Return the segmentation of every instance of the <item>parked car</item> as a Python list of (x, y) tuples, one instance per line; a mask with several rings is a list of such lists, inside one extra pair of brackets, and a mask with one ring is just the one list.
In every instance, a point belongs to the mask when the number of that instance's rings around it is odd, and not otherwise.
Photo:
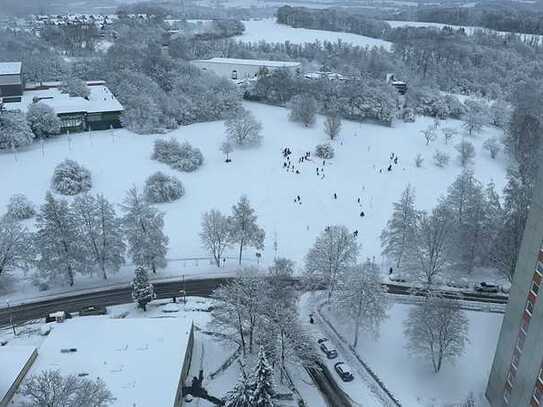
[(80, 316), (88, 316), (103, 315), (107, 314), (107, 310), (106, 307), (102, 306), (89, 306), (80, 310), (79, 313)]
[(389, 280), (393, 282), (400, 283), (404, 283), (408, 282), (408, 279), (406, 275), (401, 273), (393, 273), (389, 275)]
[(344, 382), (348, 382), (353, 381), (354, 377), (349, 366), (343, 362), (336, 362), (334, 366), (335, 370), (340, 377)]
[(326, 338), (321, 338), (316, 341), (320, 344), (329, 340)]
[(72, 315), (68, 312), (64, 311), (56, 311), (58, 312), (51, 313), (47, 315), (46, 314), (45, 321), (46, 323), (55, 322), (62, 322), (66, 319), (71, 319)]
[(470, 281), (465, 278), (459, 278), (461, 279), (447, 281), (446, 285), (449, 287), (461, 289), (469, 289), (471, 286)]
[(500, 291), (500, 287), (498, 285), (487, 283), (483, 281), (474, 287), (475, 291), (479, 292), (490, 293), (497, 293)]
[(320, 343), (320, 347), (321, 351), (325, 354), (328, 359), (335, 359), (337, 356), (337, 351), (334, 349), (328, 346), (328, 341), (326, 338), (326, 340)]

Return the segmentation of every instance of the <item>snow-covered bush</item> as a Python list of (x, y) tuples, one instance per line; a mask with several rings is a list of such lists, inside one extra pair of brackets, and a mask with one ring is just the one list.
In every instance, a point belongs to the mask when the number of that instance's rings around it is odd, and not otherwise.
[(409, 102), (414, 108), (417, 114), (434, 117), (442, 119), (452, 118), (459, 119), (465, 112), (465, 106), (460, 102), (458, 98), (452, 95), (443, 95), (436, 89), (420, 87), (421, 88), (414, 88), (409, 94)]
[(61, 129), (61, 122), (52, 107), (42, 102), (38, 102), (30, 105), (27, 111), (26, 116), (29, 125), (35, 136), (39, 138), (46, 137), (50, 135), (59, 134)]
[(173, 168), (182, 171), (190, 172), (195, 170), (203, 164), (204, 159), (201, 152), (198, 148), (194, 148), (187, 142), (179, 143), (176, 139), (172, 138), (168, 140), (159, 139), (155, 141), (152, 159), (162, 162), (169, 165)]
[(31, 144), (34, 136), (23, 114), (16, 112), (2, 112), (2, 116), (0, 122), (0, 150), (3, 150), (16, 148)]
[(161, 203), (174, 201), (180, 198), (184, 195), (185, 191), (181, 181), (174, 177), (165, 174), (161, 172), (157, 172), (146, 179), (144, 190), (144, 196), (147, 201), (153, 203)]
[(225, 123), (227, 138), (233, 145), (240, 147), (251, 147), (260, 145), (262, 141), (262, 134), (261, 136), (262, 124), (254, 116), (251, 112), (244, 109), (239, 109), (226, 120)]
[(329, 143), (323, 143), (325, 144), (320, 144), (316, 146), (315, 151), (315, 155), (320, 158), (325, 159), (330, 159), (334, 157), (335, 153), (333, 146)]
[(7, 216), (13, 219), (18, 220), (23, 220), (31, 218), (36, 214), (35, 206), (33, 204), (25, 195), (21, 194), (16, 194), (11, 197), (7, 206)]
[(446, 153), (439, 150), (436, 150), (433, 156), (434, 162), (434, 164), (438, 167), (442, 168), (448, 165), (450, 158), (450, 156)]
[(55, 168), (51, 184), (52, 189), (56, 192), (65, 195), (75, 195), (80, 193), (89, 191), (92, 187), (92, 180), (90, 171), (75, 161), (68, 159), (66, 159)]
[(403, 110), (402, 117), (403, 121), (406, 122), (415, 122), (415, 111), (411, 108), (406, 108)]

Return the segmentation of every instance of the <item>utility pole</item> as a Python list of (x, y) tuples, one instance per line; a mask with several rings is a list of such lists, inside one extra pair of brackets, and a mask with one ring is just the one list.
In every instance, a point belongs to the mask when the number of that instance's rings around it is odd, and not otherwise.
[(11, 309), (10, 304), (8, 300), (6, 300), (6, 302), (8, 310), (10, 322), (10, 324), (12, 328), (14, 336), (17, 336), (14, 323), (13, 320), (13, 314)]

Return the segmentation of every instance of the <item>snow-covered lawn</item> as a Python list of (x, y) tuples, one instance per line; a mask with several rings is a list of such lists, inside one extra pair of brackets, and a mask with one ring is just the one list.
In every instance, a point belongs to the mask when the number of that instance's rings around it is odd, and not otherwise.
[[(389, 311), (389, 318), (382, 324), (378, 338), (366, 337), (362, 339), (357, 348), (359, 354), (383, 381), (390, 391), (397, 397), (404, 407), (441, 407), (463, 402), (471, 391), (484, 404), (483, 397), (491, 367), (503, 316), (499, 314), (471, 311), (467, 311), (469, 322), (469, 341), (463, 355), (453, 363), (445, 363), (438, 374), (434, 374), (430, 361), (417, 358), (406, 348), (407, 340), (403, 333), (403, 324), (407, 317), (410, 308), (416, 305), (394, 304)], [(334, 319), (332, 314), (324, 306), (323, 311), (333, 321), (336, 328), (348, 339), (352, 338), (351, 327)]]
[[(44, 143), (44, 153), (38, 143), (23, 152), (0, 154), (0, 172), (9, 176), (2, 177), (0, 208), (5, 207), (11, 194), (24, 193), (37, 205), (42, 205), (55, 166), (66, 158), (74, 159), (91, 170), (93, 179), (92, 193), (101, 193), (116, 204), (121, 204), (127, 190), (133, 185), (142, 187), (146, 178), (157, 170), (179, 177), (186, 189), (186, 195), (176, 202), (158, 205), (159, 209), (165, 212), (165, 231), (170, 240), (168, 258), (173, 259), (209, 256), (201, 246), (199, 237), (201, 214), (213, 208), (229, 213), (242, 194), (246, 194), (256, 210), (259, 222), (266, 231), (265, 249), (262, 254), (264, 263), (270, 263), (274, 256), (274, 235), (277, 239), (279, 255), (291, 258), (301, 266), (304, 256), (313, 243), (317, 234), (330, 224), (344, 224), (351, 230), (358, 230), (362, 258), (374, 256), (381, 261), (379, 235), (391, 214), (392, 204), (410, 182), (417, 191), (417, 207), (430, 210), (461, 170), (453, 145), (445, 145), (441, 138), (427, 147), (421, 131), (432, 123), (431, 118), (419, 117), (415, 123), (396, 122), (390, 128), (368, 123), (344, 122), (340, 138), (334, 142), (336, 157), (323, 165), (322, 159), (298, 164), (298, 157), (326, 140), (320, 116), (314, 128), (305, 128), (289, 121), (287, 109), (247, 102), (246, 106), (263, 124), (264, 142), (260, 148), (234, 151), (231, 164), (226, 164), (218, 146), (224, 138), (223, 122), (202, 123), (180, 128), (164, 136), (136, 135), (126, 130), (102, 131), (61, 136)], [(194, 173), (181, 173), (150, 159), (154, 140), (159, 137), (175, 137), (181, 141), (186, 140), (203, 151), (205, 164)], [(502, 135), (496, 128), (487, 128), (473, 140), (477, 154), (474, 172), (483, 183), (494, 181), (499, 192), (503, 188), (506, 160), (502, 156), (493, 161), (481, 146), (486, 137)], [(171, 261), (167, 273), (162, 272), (159, 276), (177, 276), (194, 273), (201, 275), (219, 271), (204, 261), (180, 261)], [(434, 166), (432, 157), (436, 149), (451, 153), (451, 163), (445, 169)], [(283, 168), (282, 150), (287, 146), (293, 151), (291, 159), (300, 173), (288, 172)], [(132, 267), (125, 267), (126, 274), (112, 277), (114, 282), (125, 281), (132, 277)], [(393, 151), (400, 159), (388, 173), (389, 157)], [(423, 168), (415, 168), (414, 158), (420, 152), (424, 158)], [(449, 120), (440, 125), (459, 128), (462, 122)], [(256, 262), (255, 251), (250, 249), (245, 252), (249, 262)], [(302, 204), (293, 202), (299, 194)], [(234, 247), (227, 255), (236, 256)], [(83, 279), (76, 279), (77, 288)]]
[(245, 26), (245, 32), (236, 38), (242, 41), (249, 42), (255, 42), (264, 41), (273, 43), (289, 41), (290, 43), (301, 44), (308, 42), (314, 42), (315, 40), (336, 42), (338, 40), (360, 46), (378, 47), (382, 46), (389, 50), (392, 44), (387, 41), (350, 33), (328, 31), (299, 28), (295, 28), (285, 25), (277, 23), (273, 17), (268, 19), (242, 21)]

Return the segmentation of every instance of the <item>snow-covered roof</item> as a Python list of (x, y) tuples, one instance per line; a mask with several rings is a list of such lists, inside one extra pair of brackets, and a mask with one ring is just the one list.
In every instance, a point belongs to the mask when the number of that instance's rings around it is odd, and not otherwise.
[[(192, 321), (184, 318), (150, 318), (116, 319), (99, 316), (70, 319), (61, 324), (57, 324), (41, 346), (31, 373), (36, 374), (44, 370), (59, 369), (63, 375), (74, 374), (88, 374), (88, 378), (94, 380), (99, 376), (106, 384), (116, 399), (110, 407), (154, 406), (161, 407), (173, 407), (175, 400), (188, 344)], [(76, 348), (75, 352), (64, 353), (60, 351), (67, 348)]]
[(22, 63), (20, 62), (0, 62), (0, 75), (17, 75), (21, 73), (22, 67)]
[(23, 370), (25, 366), (31, 358), (36, 349), (34, 346), (14, 346), (9, 345), (0, 347), (0, 365), (1, 369), (0, 380), (0, 405)]
[(201, 60), (195, 60), (191, 62), (198, 63), (213, 63), (222, 64), (245, 65), (264, 67), (275, 67), (273, 68), (282, 67), (297, 67), (301, 65), (299, 62), (285, 61), (256, 60), (250, 59), (222, 58), (216, 57), (211, 59)]
[(123, 107), (106, 86), (100, 85), (98, 86), (89, 86), (90, 93), (88, 100), (81, 97), (72, 97), (65, 93), (62, 93), (59, 88), (54, 88), (24, 91), (21, 102), (5, 104), (5, 108), (9, 110), (19, 110), (23, 113), (27, 111), (29, 105), (33, 104), (35, 98), (53, 108), (57, 114), (77, 113), (82, 112), (90, 113), (123, 111)]

